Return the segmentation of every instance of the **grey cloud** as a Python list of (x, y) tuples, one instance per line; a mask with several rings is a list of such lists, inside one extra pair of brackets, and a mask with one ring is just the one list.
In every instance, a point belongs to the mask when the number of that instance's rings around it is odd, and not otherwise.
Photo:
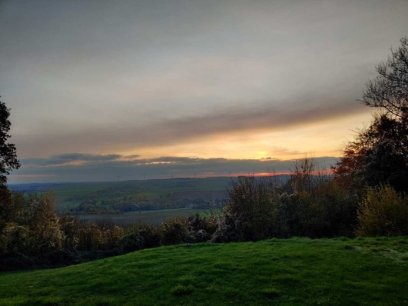
[[(286, 173), (292, 169), (294, 165), (294, 160), (285, 161), (274, 159), (263, 160), (243, 159), (231, 159), (217, 158), (207, 159), (187, 157), (173, 157), (169, 156), (165, 157), (146, 159), (139, 158), (133, 159), (129, 159), (125, 156), (121, 156), (115, 155), (109, 158), (105, 155), (99, 156), (95, 155), (90, 156), (86, 155), (87, 161), (82, 164), (73, 164), (65, 163), (55, 164), (59, 157), (52, 157), (48, 159), (29, 160), (30, 167), (23, 166), (27, 163), (26, 159), (22, 161), (23, 167), (10, 175), (10, 183), (35, 182), (58, 182), (81, 181), (106, 181), (154, 178), (221, 176), (258, 173)], [(316, 164), (318, 169), (327, 169), (337, 161), (337, 158), (331, 157), (320, 157), (315, 159)], [(71, 156), (78, 158), (82, 154), (65, 154), (61, 159)], [(50, 168), (48, 164), (53, 164)]]
[(73, 162), (82, 162), (86, 163), (93, 162), (101, 162), (116, 161), (122, 158), (131, 159), (137, 158), (139, 155), (124, 155), (126, 156), (115, 154), (96, 154), (74, 153), (69, 153), (65, 154), (54, 155), (48, 158), (37, 158), (25, 159), (21, 161), (24, 166), (57, 166), (68, 165)]
[[(392, 44), (397, 44), (400, 37), (406, 35), (408, 2), (404, 0), (388, 0), (347, 1), (341, 0), (311, 1), (296, 0), (256, 1), (226, 0), (190, 1), (182, 0), (166, 1), (146, 0), (100, 1), (0, 0), (0, 36), (4, 43), (0, 44), (0, 93), (12, 111), (13, 135), (20, 157), (46, 156), (74, 151), (89, 152), (118, 152), (145, 146), (158, 146), (225, 133), (256, 129), (279, 129), (344, 116), (361, 111), (361, 106), (353, 100), (360, 96), (362, 86), (374, 71), (374, 66), (387, 55)], [(48, 161), (49, 165), (60, 165), (65, 159)]]
[(354, 101), (337, 101), (333, 98), (328, 97), (326, 101), (309, 101), (304, 98), (304, 104), (289, 103), (277, 107), (275, 103), (260, 105), (256, 103), (252, 106), (250, 101), (246, 107), (222, 108), (201, 116), (194, 116), (168, 120), (164, 119), (159, 122), (154, 122), (149, 125), (129, 127), (109, 127), (83, 130), (79, 132), (55, 136), (51, 135), (46, 137), (17, 137), (16, 141), (19, 150), (26, 151), (30, 148), (31, 154), (38, 154), (42, 152), (57, 153), (75, 148), (80, 148), (85, 151), (91, 151), (96, 148), (106, 150), (114, 147), (120, 150), (133, 149), (139, 147), (175, 144), (188, 140), (197, 140), (201, 138), (224, 133), (236, 133), (244, 131), (263, 129), (271, 131), (291, 127), (297, 127), (322, 120), (334, 119), (363, 111), (367, 111), (364, 106)]
[(52, 156), (50, 159), (58, 162), (59, 161), (63, 162), (76, 161), (80, 161), (78, 160), (85, 161), (104, 161), (115, 160), (121, 157), (121, 156), (117, 154), (99, 155), (91, 154), (75, 153), (71, 153), (69, 154), (64, 154)]

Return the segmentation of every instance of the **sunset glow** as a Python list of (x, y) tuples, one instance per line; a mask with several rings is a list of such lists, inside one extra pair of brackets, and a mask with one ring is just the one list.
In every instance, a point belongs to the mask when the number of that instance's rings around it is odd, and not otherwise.
[(140, 147), (134, 150), (127, 150), (119, 153), (126, 155), (139, 154), (144, 157), (148, 158), (164, 156), (189, 156), (207, 158), (218, 158), (216, 157), (239, 159), (260, 159), (271, 158), (284, 160), (299, 159), (306, 157), (333, 156), (341, 156), (343, 150), (346, 143), (354, 137), (357, 131), (365, 127), (370, 121), (372, 116), (370, 111), (366, 111), (348, 116), (344, 118), (337, 118), (330, 120), (324, 120), (290, 128), (268, 131), (267, 129), (243, 131), (238, 131), (226, 134), (216, 134), (200, 139), (172, 145), (163, 145), (152, 147)]
[[(372, 110), (358, 101), (366, 82), (375, 75), (375, 66), (389, 54), (389, 47), (397, 44), (408, 28), (408, 1), (363, 1), (356, 3), (340, 1), (234, 1), (93, 1), (6, 1), (0, 1), (0, 35), (5, 43), (1, 44), (0, 95), (11, 109), (12, 139), (23, 167), (10, 176), (10, 182), (38, 181), (101, 180), (118, 179), (138, 179), (160, 177), (226, 175), (233, 173), (269, 173), (273, 167), (277, 171), (289, 171), (290, 161), (307, 157), (336, 159), (358, 130), (369, 125)], [(322, 159), (325, 168), (329, 166), (328, 159)]]

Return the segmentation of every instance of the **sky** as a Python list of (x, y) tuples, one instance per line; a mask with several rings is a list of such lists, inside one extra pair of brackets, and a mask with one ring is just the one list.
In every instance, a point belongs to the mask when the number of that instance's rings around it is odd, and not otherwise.
[(323, 169), (342, 154), (342, 149), (355, 135), (357, 131), (369, 125), (373, 110), (358, 102), (367, 81), (375, 76), (375, 66), (388, 57), (391, 47), (398, 47), (400, 37), (408, 35), (408, 1), (346, 0), (251, 1), (235, 0), (108, 1), (0, 0), (0, 97), (11, 109), (12, 135), (22, 167), (10, 176), (9, 181), (15, 183), (133, 179), (194, 176), (233, 175), (243, 173), (281, 173), (289, 170), (294, 160), (313, 156)]

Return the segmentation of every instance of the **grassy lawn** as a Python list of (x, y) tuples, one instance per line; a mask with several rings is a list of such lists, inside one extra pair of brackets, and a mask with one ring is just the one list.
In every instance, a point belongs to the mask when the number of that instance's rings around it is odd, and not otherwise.
[(265, 305), (273, 304), (284, 305), (363, 305), (408, 305), (408, 236), (396, 238), (342, 239), (322, 239), (314, 240), (299, 238), (284, 240), (275, 239), (253, 243), (203, 244), (174, 246), (145, 250), (125, 255), (63, 268), (24, 272), (6, 273), (0, 274), (0, 305), (69, 305), (73, 304), (84, 305)]

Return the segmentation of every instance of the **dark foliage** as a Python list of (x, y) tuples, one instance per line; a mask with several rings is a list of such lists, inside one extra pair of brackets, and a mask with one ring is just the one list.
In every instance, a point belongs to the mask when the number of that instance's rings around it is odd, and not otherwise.
[(125, 228), (109, 223), (103, 223), (97, 224), (82, 222), (71, 216), (57, 216), (54, 209), (54, 200), (51, 194), (25, 196), (18, 194), (8, 194), (8, 218), (4, 223), (0, 235), (0, 270), (6, 270), (39, 267), (50, 267), (80, 262), (158, 246), (187, 242), (191, 243), (208, 241), (216, 229), (216, 220), (214, 216), (202, 217), (198, 215), (187, 218), (180, 218), (169, 220), (158, 226), (143, 224), (135, 225), (129, 228)]
[(127, 231), (120, 241), (121, 248), (126, 252), (133, 251), (146, 248), (156, 247), (161, 245), (161, 233), (158, 227), (151, 225), (144, 224), (142, 225), (137, 225), (127, 230)]
[(266, 178), (257, 178), (253, 177), (239, 177), (237, 181), (233, 183), (232, 187), (229, 191), (229, 200), (224, 210), (224, 214), (213, 241), (235, 241), (258, 240), (263, 239), (271, 235), (272, 231), (271, 225), (273, 218), (273, 189), (270, 181)]
[(381, 186), (373, 188), (369, 188), (365, 196), (359, 209), (359, 215), (358, 213), (359, 223), (358, 234), (362, 236), (380, 236), (403, 235), (408, 235), (408, 197), (397, 193), (394, 189), (389, 186)]
[(188, 230), (188, 221), (184, 218), (175, 218), (161, 224), (162, 242), (164, 245), (184, 243), (187, 242), (192, 242), (192, 238)]
[(52, 198), (48, 194), (40, 196), (33, 196), (28, 199), (21, 205), (16, 204), (21, 200), (21, 196), (11, 197), (10, 202), (14, 210), (13, 218), (8, 219), (0, 233), (0, 246), (2, 262), (1, 269), (48, 264), (55, 264), (65, 257), (63, 250), (63, 233), (60, 227), (59, 221), (54, 211), (53, 202)]
[(357, 139), (349, 143), (344, 152), (344, 155), (334, 169), (336, 179), (348, 188), (356, 190), (363, 190), (365, 185), (372, 186), (377, 186), (381, 184), (389, 184), (399, 191), (404, 192), (408, 192), (408, 125), (403, 123), (396, 119), (383, 114), (376, 117), (370, 127), (358, 135)]
[(10, 136), (9, 132), (11, 124), (9, 120), (10, 113), (7, 107), (4, 102), (0, 101), (0, 188), (4, 189), (7, 181), (6, 175), (8, 175), (12, 169), (16, 169), (20, 167), (20, 164), (17, 158), (16, 152), (16, 148), (14, 144), (8, 143)]
[(219, 223), (218, 228), (213, 238), (215, 242), (257, 240), (273, 237), (280, 237), (303, 236), (314, 237), (353, 236), (357, 226), (358, 198), (349, 192), (335, 181), (317, 177), (311, 174), (312, 168), (307, 171), (294, 172), (292, 179), (298, 191), (286, 192), (274, 187), (267, 178), (258, 178), (250, 177), (237, 179), (230, 192), (230, 200)]
[(408, 192), (408, 38), (402, 38), (400, 48), (391, 51), (391, 55), (388, 60), (377, 67), (378, 77), (368, 83), (364, 92), (362, 101), (369, 106), (378, 108), (383, 112), (376, 116), (368, 129), (359, 133), (357, 139), (348, 144), (344, 152), (344, 156), (334, 169), (338, 181), (355, 190), (361, 190), (365, 185), (376, 186), (387, 183), (400, 192)]
[(373, 80), (368, 83), (364, 92), (362, 101), (367, 105), (373, 107), (379, 107), (385, 109), (387, 114), (394, 116), (406, 122), (408, 111), (408, 38), (405, 37), (400, 40), (401, 44), (397, 49), (391, 49), (391, 55), (387, 60), (387, 61), (377, 66), (377, 70), (378, 76)]
[(6, 186), (7, 180), (7, 176), (11, 170), (20, 168), (20, 164), (17, 158), (15, 145), (8, 142), (10, 136), (9, 132), (11, 124), (9, 120), (10, 113), (7, 107), (4, 102), (0, 101), (0, 204), (0, 231), (2, 231), (7, 221), (14, 217), (15, 210), (12, 206), (11, 199), (11, 195)]
[(187, 219), (190, 236), (194, 242), (203, 242), (208, 241), (212, 237), (215, 232), (217, 228), (217, 220), (216, 216), (212, 214), (205, 218), (201, 217), (198, 213), (197, 215), (192, 216)]

